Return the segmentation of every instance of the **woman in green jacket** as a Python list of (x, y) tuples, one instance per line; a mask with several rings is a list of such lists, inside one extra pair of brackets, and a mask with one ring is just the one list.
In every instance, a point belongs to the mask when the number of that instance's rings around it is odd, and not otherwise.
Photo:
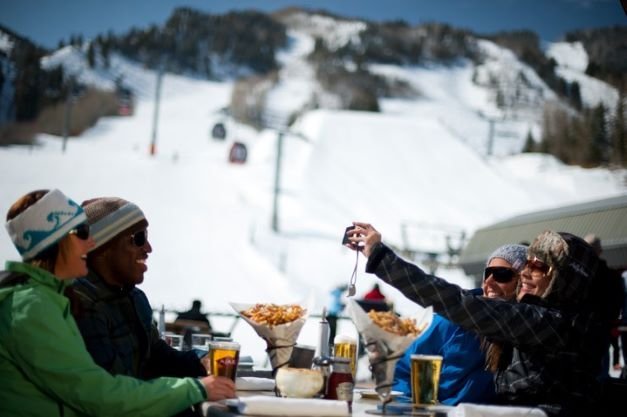
[(86, 253), (94, 246), (82, 208), (58, 190), (38, 190), (23, 196), (8, 210), (6, 227), (24, 262), (6, 262), (6, 272), (0, 274), (0, 416), (79, 416), (83, 415), (150, 416), (170, 416), (206, 399), (218, 400), (235, 396), (235, 387), (230, 379), (209, 376), (201, 379), (165, 377), (147, 381), (119, 375), (113, 376), (95, 364), (85, 347), (82, 337), (70, 312), (68, 299), (63, 294), (69, 280), (87, 274)]

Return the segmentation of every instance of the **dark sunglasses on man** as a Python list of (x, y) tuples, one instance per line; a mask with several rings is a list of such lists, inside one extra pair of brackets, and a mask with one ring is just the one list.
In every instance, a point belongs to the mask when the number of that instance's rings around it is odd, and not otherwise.
[(77, 226), (68, 232), (68, 234), (73, 234), (78, 238), (82, 240), (86, 240), (89, 238), (90, 234), (90, 228), (89, 224), (85, 223), (82, 223)]
[(490, 276), (498, 283), (506, 283), (511, 282), (514, 277), (518, 274), (513, 269), (505, 267), (486, 267), (484, 271), (484, 281), (488, 279)]
[(131, 241), (134, 245), (138, 247), (142, 247), (146, 244), (147, 240), (147, 230), (143, 229), (145, 230), (142, 230), (138, 231), (131, 235)]

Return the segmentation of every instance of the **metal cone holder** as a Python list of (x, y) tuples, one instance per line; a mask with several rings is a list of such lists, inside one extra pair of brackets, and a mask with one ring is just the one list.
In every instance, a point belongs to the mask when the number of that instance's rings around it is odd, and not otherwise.
[[(367, 414), (388, 415), (399, 415), (387, 410), (386, 406), (392, 399), (391, 394), (395, 367), (397, 362), (418, 335), (400, 335), (388, 332), (376, 325), (369, 316), (354, 299), (349, 299), (347, 303), (348, 313), (365, 343), (365, 347), (368, 355), (370, 366), (376, 385), (376, 391), (381, 402), (381, 410), (367, 410)], [(416, 323), (419, 329), (424, 329), (428, 327), (433, 315), (432, 307), (427, 307), (416, 319)]]
[(401, 358), (403, 351), (397, 352), (393, 352), (383, 340), (366, 340), (365, 348), (367, 352), (370, 365), (370, 369), (373, 375), (376, 385), (375, 389), (381, 403), (381, 409), (366, 410), (365, 412), (369, 414), (382, 415), (399, 415), (398, 413), (390, 412), (386, 409), (387, 404), (392, 400), (391, 394), (393, 382), (394, 372), (397, 361)]

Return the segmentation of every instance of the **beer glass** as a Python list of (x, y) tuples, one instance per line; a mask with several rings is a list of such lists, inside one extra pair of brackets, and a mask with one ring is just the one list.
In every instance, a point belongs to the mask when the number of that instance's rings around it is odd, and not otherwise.
[(419, 406), (434, 405), (438, 403), (438, 390), (443, 357), (438, 355), (429, 355), (411, 354), (411, 382), (412, 402), (414, 406)]
[(346, 335), (337, 335), (334, 340), (334, 351), (333, 356), (337, 357), (341, 357), (348, 358), (350, 361), (351, 372), (354, 380), (356, 378), (357, 362), (357, 340), (353, 337)]
[(231, 379), (235, 382), (237, 368), (239, 360), (240, 345), (236, 342), (220, 341), (212, 341), (208, 343), (209, 351), (209, 375), (229, 377)]

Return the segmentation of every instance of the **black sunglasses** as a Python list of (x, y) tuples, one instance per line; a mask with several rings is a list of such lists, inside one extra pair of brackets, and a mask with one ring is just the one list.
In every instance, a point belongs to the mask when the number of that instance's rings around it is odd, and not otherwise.
[(82, 240), (86, 240), (89, 238), (90, 234), (90, 227), (88, 223), (82, 223), (77, 226), (69, 231), (68, 234), (72, 234), (76, 235), (76, 237)]
[(517, 273), (515, 271), (509, 268), (505, 267), (486, 267), (484, 271), (484, 282), (490, 276), (492, 276), (494, 280), (498, 283), (507, 283), (511, 281)]
[(142, 231), (138, 231), (131, 235), (131, 240), (134, 245), (138, 247), (142, 247), (146, 244), (147, 240), (147, 234), (148, 234), (147, 230), (140, 230)]

